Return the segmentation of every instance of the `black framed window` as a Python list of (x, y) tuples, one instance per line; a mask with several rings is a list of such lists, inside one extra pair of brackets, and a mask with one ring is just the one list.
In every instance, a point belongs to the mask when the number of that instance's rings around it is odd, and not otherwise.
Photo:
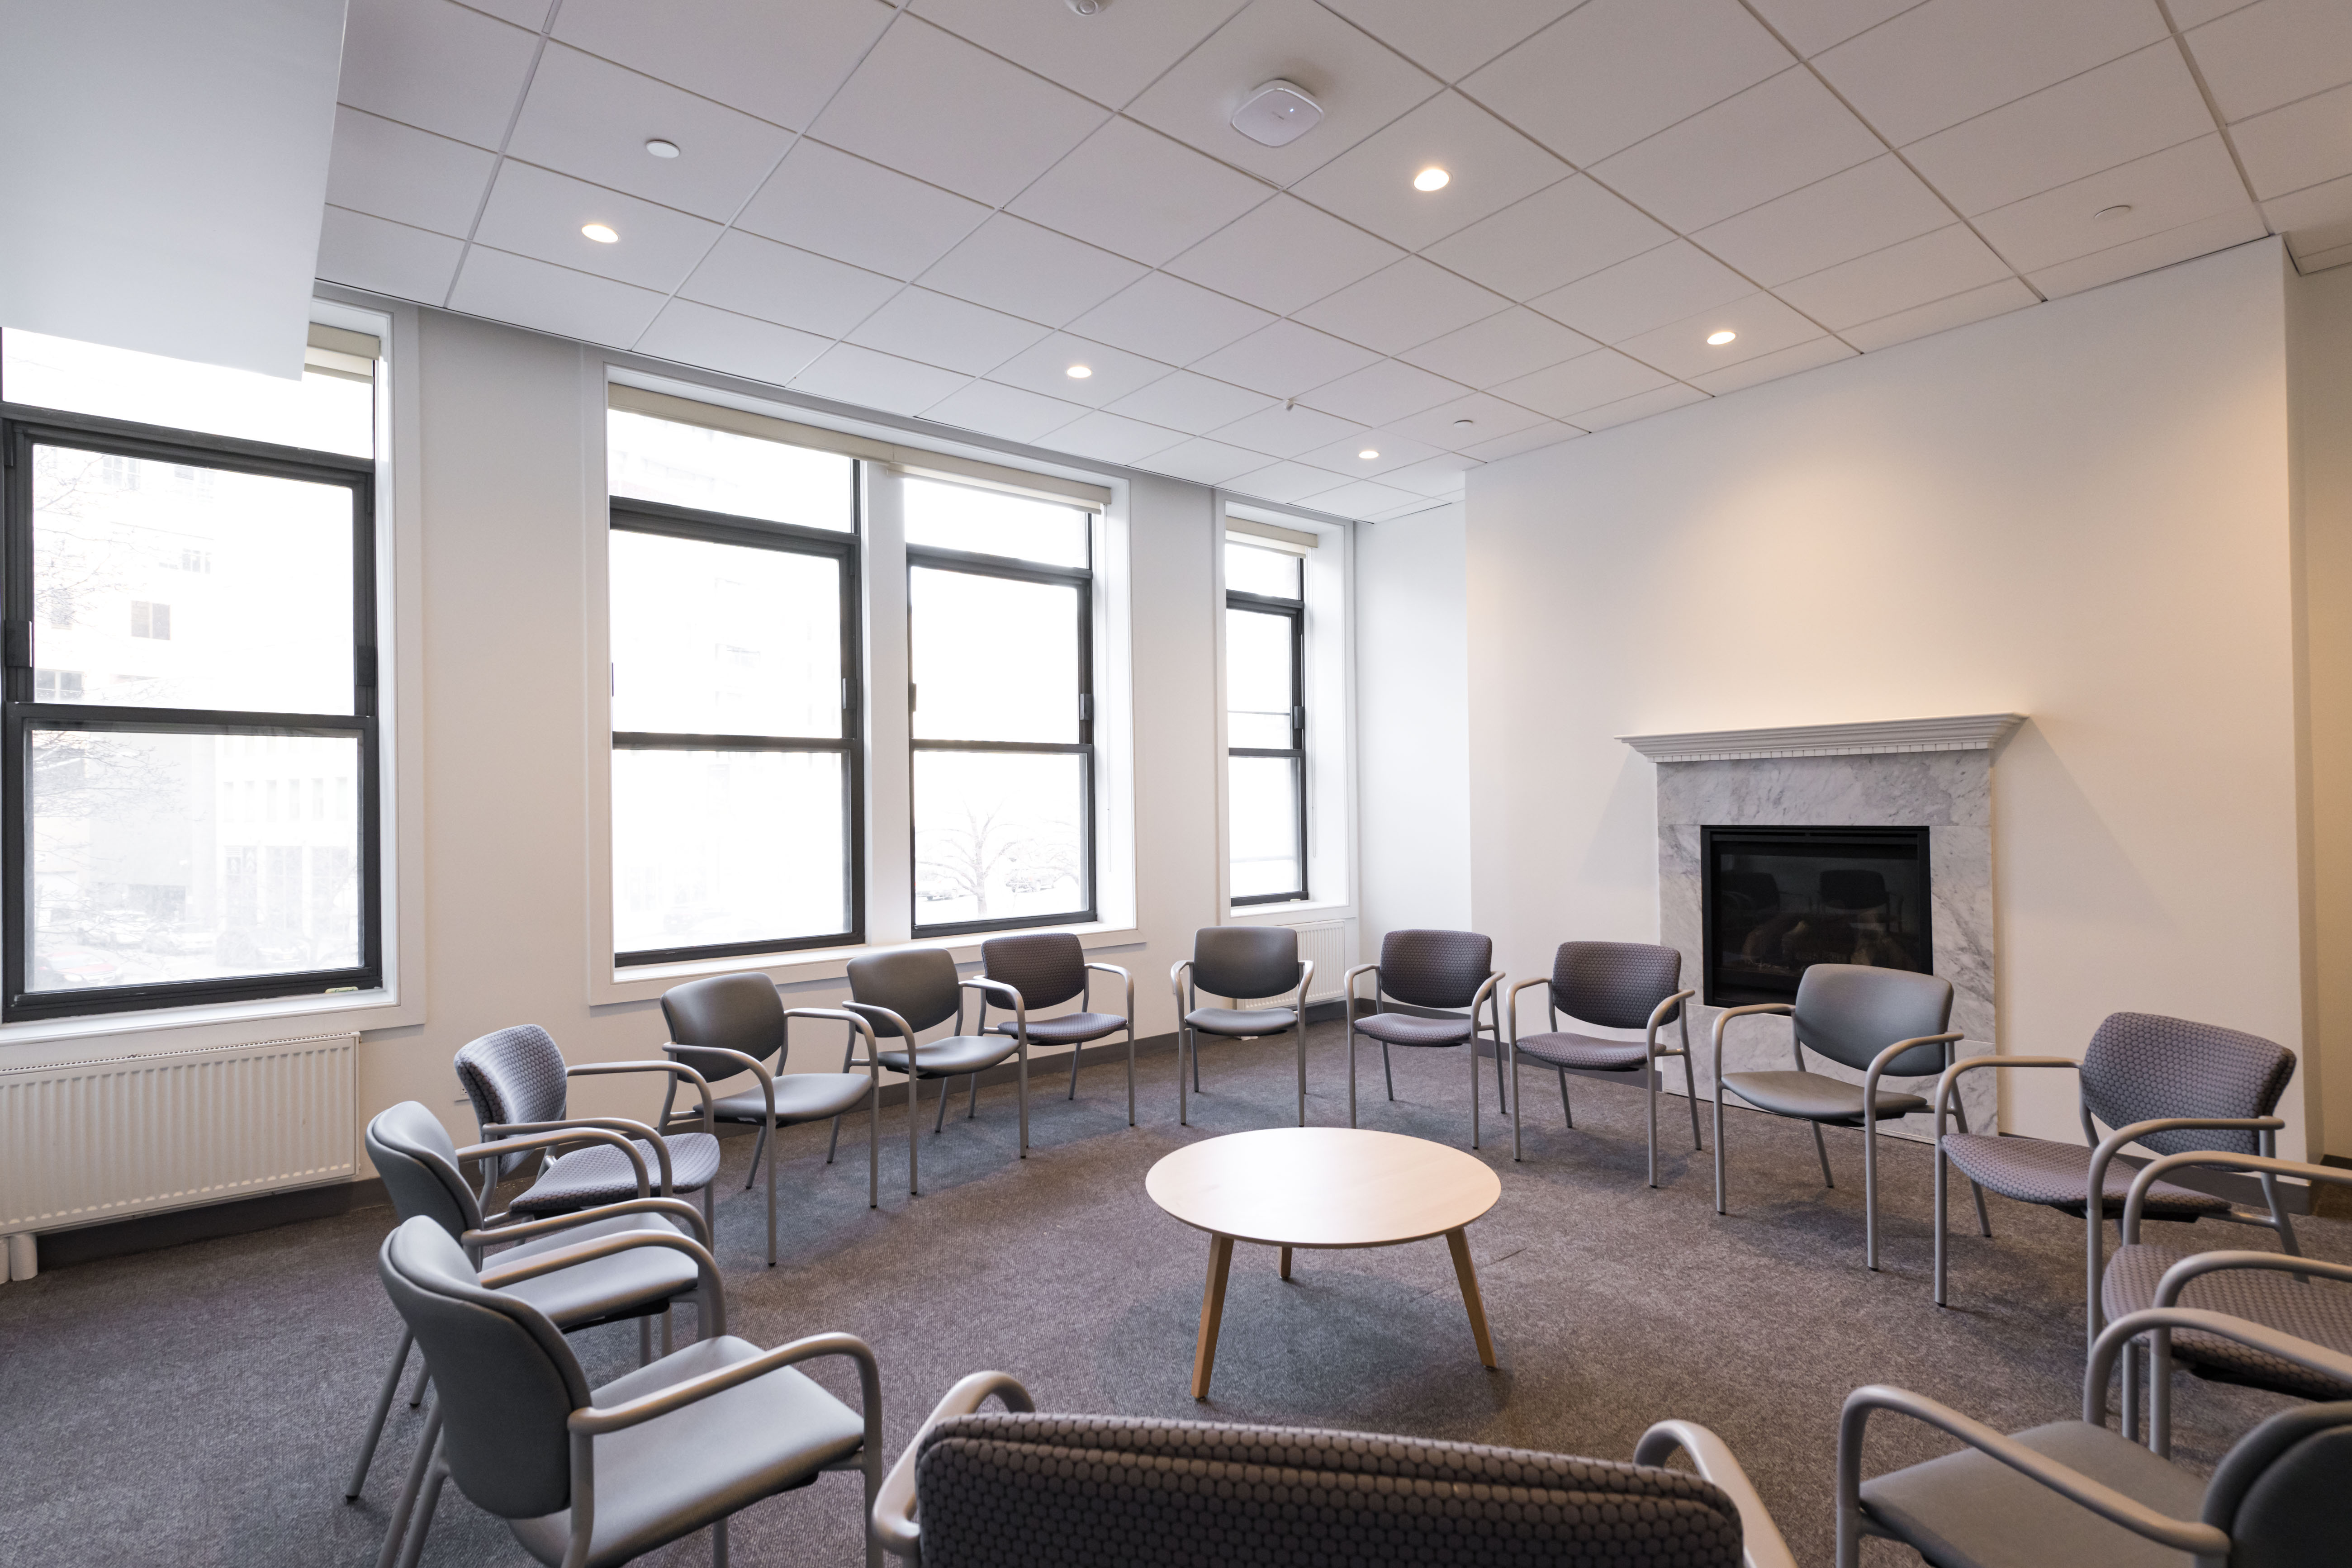
[(900, 481), (908, 554), (915, 935), (928, 937), (1096, 918), (1092, 511), (1003, 490), (908, 477)]
[(1228, 759), (1229, 879), (1232, 903), (1239, 905), (1296, 901), (1307, 898), (1306, 721), (1304, 700), (1304, 562), (1298, 555), (1229, 538), (1225, 546), (1226, 602), (1225, 619)]

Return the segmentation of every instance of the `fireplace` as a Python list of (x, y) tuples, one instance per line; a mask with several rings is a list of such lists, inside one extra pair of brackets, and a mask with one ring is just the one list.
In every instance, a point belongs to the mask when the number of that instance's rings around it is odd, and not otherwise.
[(1718, 1007), (1793, 1000), (1802, 970), (1816, 963), (1846, 963), (1933, 973), (1929, 895), (1929, 836), (1927, 827), (1802, 827), (1745, 826), (1701, 827), (1704, 1002)]

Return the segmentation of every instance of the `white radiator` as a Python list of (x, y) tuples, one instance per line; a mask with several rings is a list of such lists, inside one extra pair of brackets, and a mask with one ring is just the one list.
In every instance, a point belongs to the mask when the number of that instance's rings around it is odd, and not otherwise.
[(1341, 995), (1348, 958), (1348, 922), (1342, 920), (1296, 925), (1300, 959), (1314, 963), (1315, 970), (1308, 1002), (1312, 1004), (1338, 999)]
[(354, 1086), (355, 1034), (337, 1034), (242, 1046), (66, 1063), (0, 1072), (0, 1235), (69, 1228), (141, 1213), (203, 1205), (273, 1191), (352, 1179), (355, 1174)]

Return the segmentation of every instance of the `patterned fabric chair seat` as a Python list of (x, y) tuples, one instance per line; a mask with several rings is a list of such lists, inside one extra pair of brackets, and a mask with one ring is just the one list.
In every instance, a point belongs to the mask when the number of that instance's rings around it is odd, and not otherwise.
[[(2077, 1216), (2084, 1215), (2092, 1149), (2032, 1138), (1948, 1133), (1942, 1141), (1945, 1154), (1962, 1172), (1983, 1187), (2015, 1200), (2051, 1206)], [(2204, 1215), (2227, 1214), (2231, 1205), (2223, 1199), (2159, 1181), (2147, 1193), (2145, 1212), (2148, 1218), (2191, 1221)], [(2104, 1213), (2119, 1214), (2140, 1162), (2113, 1159), (2103, 1175)]]
[[(1100, 1038), (1126, 1027), (1128, 1020), (1121, 1016), (1088, 1012), (1083, 1012), (1042, 1018), (1031, 1018), (1027, 1024), (1028, 1036), (1033, 1043), (1052, 1044), (1083, 1043)], [(1006, 1019), (989, 1026), (989, 1032), (1011, 1037), (1018, 1034), (1017, 1020)]]
[[(533, 1215), (554, 1215), (638, 1196), (635, 1172), (623, 1153), (612, 1145), (599, 1144), (568, 1152), (551, 1163), (532, 1186), (509, 1205), (515, 1214)], [(672, 1163), (672, 1192), (687, 1192), (705, 1187), (714, 1180), (720, 1165), (719, 1140), (706, 1133), (682, 1132), (667, 1135)], [(655, 1190), (658, 1192), (661, 1173), (658, 1158), (651, 1145), (642, 1140), (633, 1140)]]
[(1645, 1043), (1593, 1037), (1560, 1030), (1527, 1036), (1517, 1041), (1517, 1051), (1543, 1065), (1586, 1070), (1624, 1071), (1640, 1069), (1645, 1062), (1647, 1052)]
[(1470, 1038), (1474, 1027), (1470, 1017), (1433, 1018), (1398, 1012), (1381, 1012), (1358, 1019), (1355, 1026), (1358, 1032), (1388, 1044), (1414, 1047), (1458, 1046)]
[[(2298, 1280), (2293, 1274), (2260, 1269), (2221, 1269), (2189, 1280), (2177, 1305), (2218, 1312), (2261, 1324), (2352, 1355), (2352, 1285), (2319, 1279)], [(2324, 1401), (2352, 1399), (2352, 1382), (2337, 1380), (2244, 1344), (2207, 1333), (2182, 1330), (2172, 1334), (2172, 1355), (2206, 1376)], [(2171, 1248), (2138, 1244), (2123, 1246), (2109, 1263), (2101, 1288), (2103, 1309), (2110, 1321), (2154, 1305), (2161, 1279), (2171, 1267), (2192, 1254)]]
[(1206, 1007), (1194, 1009), (1184, 1016), (1184, 1024), (1195, 1031), (1225, 1037), (1250, 1037), (1280, 1033), (1294, 1027), (1297, 1014), (1286, 1008), (1231, 1009)]
[[(1014, 1054), (1015, 1047), (1003, 1037), (992, 1036), (956, 1036), (921, 1044), (914, 1054), (916, 1068), (923, 1077), (948, 1077), (977, 1072), (1001, 1063)], [(877, 1054), (884, 1067), (904, 1073), (908, 1068), (909, 1053), (904, 1049), (883, 1049)]]
[[(1864, 1115), (1864, 1097), (1861, 1086), (1822, 1073), (1795, 1070), (1730, 1073), (1723, 1076), (1723, 1086), (1758, 1108), (1780, 1115), (1819, 1122), (1848, 1121), (1859, 1126)], [(1876, 1094), (1876, 1116), (1890, 1119), (1928, 1109), (1928, 1101), (1920, 1096), (1881, 1088)]]

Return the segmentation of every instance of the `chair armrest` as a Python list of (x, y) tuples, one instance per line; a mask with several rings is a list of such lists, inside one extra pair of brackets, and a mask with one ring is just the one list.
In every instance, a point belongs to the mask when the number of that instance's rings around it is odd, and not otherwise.
[(1944, 1118), (1948, 1113), (1950, 1096), (1962, 1074), (1975, 1070), (2040, 1068), (2080, 1069), (2081, 1064), (2077, 1058), (2053, 1056), (2038, 1057), (1985, 1055), (1953, 1063), (1939, 1076), (1934, 1099), (1935, 1130), (1937, 1139), (1942, 1137)]
[(1877, 1054), (1865, 1072), (1863, 1085), (1864, 1130), (1874, 1128), (1876, 1087), (1886, 1068), (1902, 1053), (1927, 1044), (1947, 1044), (1958, 1041), (1965, 1037), (1956, 1031), (1936, 1036), (1914, 1037), (1895, 1042)]
[(792, 1019), (797, 1017), (844, 1022), (866, 1039), (867, 1060), (861, 1064), (852, 1060), (848, 1066), (867, 1066), (871, 1077), (878, 1083), (880, 1068), (876, 1032), (871, 1022), (857, 1013), (843, 1008), (786, 1008), (783, 1014), (787, 1032)]
[[(1356, 1004), (1358, 1000), (1355, 985), (1358, 977), (1367, 973), (1378, 973), (1378, 963), (1362, 963), (1347, 968), (1343, 975), (1343, 995), (1348, 1021), (1352, 1025), (1356, 1017)], [(1379, 1006), (1380, 986), (1376, 977), (1374, 995), (1371, 999), (1377, 1013)]]
[[(634, 1168), (642, 1199), (652, 1195), (647, 1169), (635, 1140), (603, 1123), (563, 1122), (512, 1124), (520, 1131), (515, 1135), (465, 1147), (455, 1151), (457, 1161), (478, 1160), (540, 1148), (551, 1148), (572, 1142), (600, 1142), (618, 1147)], [(648, 1127), (627, 1121), (623, 1126), (651, 1140), (662, 1160), (666, 1196), (667, 1178), (667, 1151)], [(499, 1131), (506, 1124), (494, 1124), (484, 1131)]]
[[(977, 992), (982, 996), (982, 1015), (981, 1022), (984, 1026), (984, 1008), (992, 992), (1010, 1000), (1009, 1005), (1015, 1014), (1016, 1037), (1025, 1049), (1026, 1043), (1025, 1002), (1018, 989), (1009, 984), (982, 976), (959, 979), (959, 988)], [(1009, 1004), (1000, 1000), (998, 1005), (1005, 1005)]]
[[(731, 1058), (740, 1070), (749, 1070), (759, 1079), (768, 1112), (772, 1121), (774, 1114), (773, 1074), (759, 1060), (743, 1052), (726, 1047), (681, 1047), (674, 1042), (665, 1046), (665, 1050), (691, 1049), (707, 1056), (715, 1056)], [(721, 1082), (732, 1077), (732, 1073), (721, 1074)]]
[[(2104, 1321), (2104, 1310), (2100, 1296), (2100, 1283), (2104, 1267), (2105, 1175), (2115, 1155), (2126, 1145), (2148, 1134), (2179, 1130), (2275, 1131), (2284, 1125), (2280, 1119), (2158, 1118), (2137, 1122), (2117, 1129), (2101, 1141), (2092, 1153), (2085, 1178), (2084, 1210), (2086, 1260), (2086, 1317), (2089, 1337), (2095, 1341)], [(2118, 1227), (2126, 1240), (2136, 1239), (2136, 1234)]]
[(1754, 1015), (1793, 1015), (1793, 1006), (1788, 1004), (1757, 1004), (1730, 1008), (1719, 1013), (1713, 1024), (1712, 1075), (1719, 1095), (1722, 1072), (1722, 1054), (1727, 1026), (1734, 1018)]
[(669, 1060), (639, 1060), (617, 1062), (592, 1063), (566, 1067), (565, 1078), (646, 1072), (657, 1072), (692, 1083), (698, 1089), (703, 1108), (704, 1132), (715, 1133), (713, 1100), (709, 1083), (698, 1072), (682, 1063)]
[[(1134, 1016), (1134, 983), (1131, 973), (1121, 966), (1089, 961), (1084, 966), (1088, 971), (1097, 971), (1119, 977), (1125, 990), (1125, 1016), (1131, 1029)], [(1084, 1000), (1090, 1011), (1090, 992)]]
[(919, 1556), (919, 1528), (917, 1522), (916, 1469), (924, 1440), (942, 1421), (977, 1412), (989, 1397), (995, 1396), (1008, 1411), (1034, 1412), (1034, 1402), (1024, 1385), (1007, 1373), (982, 1371), (961, 1378), (939, 1403), (898, 1458), (878, 1489), (871, 1521), (872, 1538), (888, 1552), (911, 1559)]
[(690, 1220), (697, 1239), (709, 1246), (709, 1227), (699, 1208), (677, 1197), (646, 1197), (624, 1200), (558, 1215), (499, 1226), (488, 1226), (465, 1232), (458, 1239), (468, 1250), (504, 1242), (518, 1242), (629, 1214), (652, 1214)]
[(704, 1339), (726, 1332), (723, 1289), (715, 1258), (700, 1243), (675, 1233), (645, 1230), (591, 1239), (576, 1247), (540, 1255), (502, 1268), (485, 1270), (478, 1277), (483, 1288), (497, 1289), (634, 1249), (656, 1247), (684, 1252), (697, 1263), (698, 1292), (701, 1299), (698, 1327)]
[(1762, 1499), (1728, 1447), (1717, 1434), (1700, 1424), (1668, 1419), (1653, 1425), (1643, 1434), (1633, 1451), (1633, 1463), (1662, 1468), (1677, 1449), (1688, 1454), (1700, 1477), (1724, 1491), (1733, 1500), (1742, 1524), (1744, 1568), (1796, 1568), (1796, 1563)]
[(673, 1166), (666, 1139), (649, 1125), (625, 1118), (576, 1118), (559, 1122), (498, 1124), (481, 1129), (484, 1132), (509, 1131), (524, 1132), (548, 1131), (568, 1127), (596, 1129), (628, 1135), (647, 1143), (654, 1149), (658, 1165), (660, 1194), (668, 1195), (672, 1186)]
[(858, 1362), (869, 1451), (878, 1452), (880, 1407), (877, 1363), (871, 1347), (856, 1336), (837, 1331), (807, 1336), (736, 1363), (656, 1391), (614, 1406), (575, 1408), (567, 1423), (575, 1438), (600, 1436), (638, 1426), (789, 1365), (825, 1356), (843, 1355)]
[(1521, 992), (1535, 986), (1549, 986), (1549, 977), (1538, 977), (1513, 984), (1507, 990), (1508, 1038), (1515, 1048), (1517, 1041), (1517, 998)]
[(1307, 993), (1311, 984), (1316, 966), (1312, 960), (1301, 961), (1300, 973), (1295, 992), (1297, 1011), (1300, 1028), (1304, 1028)]
[(2209, 1273), (2244, 1269), (2275, 1271), (2352, 1282), (2352, 1265), (2275, 1253), (2240, 1250), (2194, 1254), (2172, 1265), (2160, 1279), (2153, 1306), (2161, 1309), (2178, 1307), (2182, 1290), (2195, 1279)]
[(1474, 996), (1468, 1011), (1473, 1026), (1471, 1042), (1475, 1049), (1477, 1018), (1481, 1007), (1492, 1004), (1494, 1007), (1494, 1027), (1498, 1046), (1501, 1038), (1500, 1005), (1502, 999), (1499, 988), (1508, 979), (1505, 972), (1493, 971), (1485, 977)]
[[(2340, 1381), (2352, 1382), (2352, 1357), (2272, 1327), (2220, 1312), (2176, 1306), (2144, 1309), (2117, 1320), (2102, 1331), (2087, 1360), (2084, 1389), (2084, 1420), (2095, 1425), (2104, 1422), (2107, 1387), (2114, 1366), (2125, 1345), (2140, 1335), (2160, 1330), (2189, 1329), (2231, 1340)], [(2308, 1270), (2312, 1260), (2293, 1259)], [(2265, 1258), (2277, 1255), (2252, 1254)]]
[(2162, 1156), (2143, 1166), (2136, 1175), (2126, 1200), (2122, 1226), (2125, 1241), (2136, 1241), (2146, 1193), (2165, 1173), (2189, 1165), (2211, 1166), (2277, 1175), (2287, 1175), (2319, 1183), (2352, 1186), (2352, 1170), (2226, 1151), (2188, 1151)]
[(849, 1001), (844, 1004), (843, 1010), (850, 1012), (864, 1019), (876, 1037), (884, 1037), (886, 1028), (890, 1031), (886, 1037), (903, 1039), (910, 1051), (915, 1045), (915, 1033), (901, 1016), (890, 1009), (875, 1005)]
[[(1659, 1055), (1655, 1041), (1656, 1033), (1666, 1020), (1670, 1011), (1697, 994), (1695, 989), (1684, 989), (1676, 992), (1661, 1001), (1652, 1013), (1645, 1026), (1646, 1053), (1654, 1059)], [(1685, 1055), (1687, 1050), (1669, 1050), (1665, 1055)], [(1705, 1427), (1692, 1427), (1693, 1431), (1706, 1433)], [(1514, 988), (1513, 994), (1527, 984), (1523, 982), (1521, 986)], [(1684, 1037), (1686, 1047), (1687, 1036), (1686, 1028)]]

